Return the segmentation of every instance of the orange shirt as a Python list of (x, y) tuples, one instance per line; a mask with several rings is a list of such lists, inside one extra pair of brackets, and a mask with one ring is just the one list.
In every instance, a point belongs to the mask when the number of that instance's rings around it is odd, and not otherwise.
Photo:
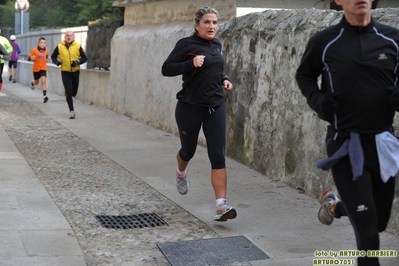
[(36, 56), (34, 60), (31, 60), (34, 62), (33, 67), (33, 72), (38, 72), (42, 70), (47, 70), (47, 69), (48, 49), (46, 47), (44, 51), (41, 51), (36, 47), (30, 52), (29, 57), (32, 58), (32, 56)]

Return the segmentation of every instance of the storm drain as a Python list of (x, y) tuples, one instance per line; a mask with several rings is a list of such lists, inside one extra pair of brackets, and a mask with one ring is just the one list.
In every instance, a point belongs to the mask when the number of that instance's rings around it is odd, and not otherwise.
[(208, 239), (160, 243), (156, 244), (172, 266), (192, 266), (215, 265), (228, 265), (234, 262), (244, 262), (269, 259), (270, 257), (262, 251), (244, 236), (236, 236), (232, 237), (227, 237)]
[(103, 227), (111, 229), (131, 229), (136, 228), (153, 227), (169, 225), (154, 213), (142, 213), (135, 215), (124, 215), (120, 216), (112, 215), (97, 215), (96, 218), (101, 224)]

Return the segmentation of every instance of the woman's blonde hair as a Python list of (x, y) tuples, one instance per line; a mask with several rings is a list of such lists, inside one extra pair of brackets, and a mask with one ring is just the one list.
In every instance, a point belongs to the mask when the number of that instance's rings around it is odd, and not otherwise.
[(195, 14), (194, 21), (194, 26), (198, 25), (200, 21), (205, 14), (211, 13), (216, 14), (217, 18), (218, 16), (218, 11), (215, 9), (211, 7), (206, 6), (198, 9)]

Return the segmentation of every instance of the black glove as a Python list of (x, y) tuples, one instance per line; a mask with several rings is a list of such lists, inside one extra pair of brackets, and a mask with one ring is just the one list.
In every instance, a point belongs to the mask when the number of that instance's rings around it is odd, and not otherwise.
[(388, 94), (388, 98), (389, 102), (391, 105), (395, 110), (395, 111), (399, 111), (399, 87), (387, 87), (386, 90)]
[(324, 93), (319, 96), (318, 101), (318, 114), (320, 118), (327, 121), (331, 121), (334, 117), (334, 115), (337, 105), (335, 100), (332, 94), (324, 94)]
[(72, 61), (71, 64), (72, 67), (78, 66), (80, 63), (80, 61), (78, 60), (74, 60), (76, 61)]
[(58, 59), (55, 64), (58, 66), (60, 66), (62, 64)]

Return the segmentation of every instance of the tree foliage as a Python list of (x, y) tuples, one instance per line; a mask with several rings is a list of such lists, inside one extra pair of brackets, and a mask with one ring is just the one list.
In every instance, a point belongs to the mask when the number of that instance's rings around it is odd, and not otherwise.
[[(112, 7), (112, 0), (29, 0), (30, 29), (49, 28), (72, 27), (77, 26), (88, 25), (90, 21), (106, 18), (123, 18), (123, 12), (122, 8)], [(14, 27), (14, 19), (16, 11), (14, 7), (16, 0), (6, 0), (6, 5), (0, 5), (0, 27)]]

